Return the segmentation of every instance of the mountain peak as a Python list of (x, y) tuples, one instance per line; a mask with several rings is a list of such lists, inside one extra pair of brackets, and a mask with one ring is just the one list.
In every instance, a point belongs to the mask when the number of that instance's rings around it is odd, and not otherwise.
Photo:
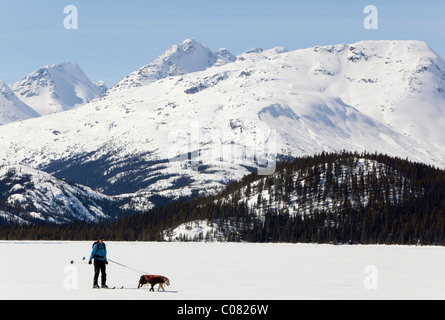
[(0, 126), (14, 122), (26, 120), (32, 118), (39, 117), (40, 115), (23, 102), (19, 100), (12, 90), (9, 87), (6, 83), (0, 80)]
[[(181, 73), (188, 73), (205, 70), (209, 67), (214, 65), (218, 58), (208, 47), (193, 39), (186, 39), (178, 45), (175, 45), (171, 47), (162, 55), (153, 62), (156, 64), (169, 62), (169, 64), (178, 67), (169, 70), (173, 71), (172, 75), (178, 75)], [(173, 70), (175, 69), (181, 69), (179, 70)]]
[(69, 62), (71, 61), (66, 61), (64, 62), (45, 66), (44, 68), (49, 69), (60, 69), (73, 68), (80, 69), (79, 65), (75, 63)]
[(202, 47), (206, 47), (206, 46), (202, 44), (198, 41), (196, 39), (190, 38), (181, 42), (180, 45), (183, 49), (185, 51), (191, 50), (191, 49), (202, 46)]
[(236, 61), (236, 56), (232, 54), (229, 50), (225, 48), (218, 49), (215, 53), (219, 58), (226, 62), (232, 62)]
[(93, 84), (78, 64), (67, 61), (62, 63), (45, 66), (33, 72), (22, 80), (10, 86), (14, 92), (22, 101), (30, 106), (41, 115), (46, 115), (60, 112), (72, 109), (87, 103), (103, 94), (102, 89)]
[(179, 44), (173, 45), (162, 54), (149, 64), (132, 73), (114, 87), (113, 90), (134, 87), (138, 87), (155, 82), (162, 79), (173, 76), (177, 76), (205, 70), (213, 66), (235, 61), (237, 58), (226, 49), (224, 53), (219, 50), (215, 53), (206, 46), (194, 39), (186, 39)]

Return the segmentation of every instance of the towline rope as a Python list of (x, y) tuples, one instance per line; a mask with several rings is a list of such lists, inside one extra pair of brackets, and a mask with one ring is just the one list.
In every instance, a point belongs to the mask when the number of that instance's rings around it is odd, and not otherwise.
[(107, 259), (108, 261), (125, 268), (136, 272), (142, 275), (144, 275), (149, 274), (143, 271), (141, 271), (137, 269), (132, 268), (117, 262), (110, 259)]

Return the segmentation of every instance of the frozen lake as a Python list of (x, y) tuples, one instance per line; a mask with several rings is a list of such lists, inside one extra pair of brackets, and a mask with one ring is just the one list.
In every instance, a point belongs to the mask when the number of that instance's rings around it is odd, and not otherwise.
[(439, 247), (298, 245), (284, 244), (232, 244), (178, 243), (129, 243), (107, 242), (108, 258), (135, 269), (151, 274), (163, 275), (170, 279), (171, 285), (166, 293), (153, 293), (146, 289), (137, 290), (140, 273), (111, 263), (108, 266), (108, 286), (126, 286), (124, 290), (92, 290), (93, 267), (86, 264), (69, 265), (71, 260), (81, 261), (83, 257), (90, 257), (92, 242), (0, 242), (0, 299), (111, 299), (182, 300), (283, 300), (306, 299), (445, 299), (445, 249)]

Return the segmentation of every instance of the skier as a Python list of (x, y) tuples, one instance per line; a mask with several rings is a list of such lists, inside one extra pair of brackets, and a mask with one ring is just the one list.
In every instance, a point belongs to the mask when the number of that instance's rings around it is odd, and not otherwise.
[(106, 265), (108, 264), (107, 257), (107, 251), (106, 246), (104, 242), (104, 237), (100, 237), (98, 241), (93, 244), (93, 249), (89, 261), (89, 265), (91, 265), (94, 258), (94, 268), (95, 268), (93, 289), (99, 289), (98, 283), (99, 273), (101, 273), (101, 283), (103, 289), (108, 289), (108, 286), (106, 284), (107, 277), (106, 272)]

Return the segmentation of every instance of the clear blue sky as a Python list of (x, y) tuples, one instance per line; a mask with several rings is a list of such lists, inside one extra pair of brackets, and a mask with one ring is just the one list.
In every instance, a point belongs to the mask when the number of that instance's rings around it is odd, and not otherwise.
[[(0, 79), (12, 84), (42, 66), (67, 61), (78, 63), (93, 81), (104, 80), (110, 87), (135, 70), (151, 61), (171, 46), (187, 38), (194, 38), (214, 50), (225, 47), (236, 55), (254, 47), (272, 48), (280, 45), (292, 50), (322, 45), (356, 42), (362, 40), (420, 40), (426, 42), (445, 59), (445, 0), (414, 1), (410, 0), (268, 0), (224, 0), (220, 1), (198, 0), (128, 0), (124, 1), (104, 0), (0, 0)], [(371, 4), (379, 9), (379, 30), (367, 30), (363, 27), (364, 7)], [(66, 30), (63, 25), (66, 15), (62, 11), (66, 5), (74, 5), (78, 8), (79, 30)]]

